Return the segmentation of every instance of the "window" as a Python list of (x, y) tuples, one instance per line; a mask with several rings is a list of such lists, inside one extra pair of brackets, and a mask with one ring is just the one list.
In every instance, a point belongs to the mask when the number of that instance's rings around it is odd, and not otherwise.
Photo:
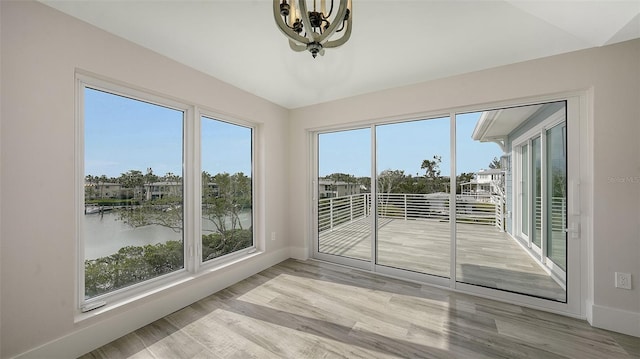
[[(243, 255), (255, 248), (253, 225), (253, 153), (254, 129), (248, 124), (240, 125), (199, 115), (196, 107), (78, 75), (79, 141), (83, 150), (79, 162), (82, 190), (79, 214), (79, 294), (81, 307), (85, 310), (138, 293), (198, 271), (200, 267), (222, 261), (230, 255)], [(203, 180), (201, 186), (196, 184), (198, 176)], [(199, 116), (201, 122), (199, 126), (194, 125)]]
[[(85, 188), (99, 187), (98, 196), (85, 196), (83, 221), (84, 257), (84, 297), (91, 298), (184, 268), (182, 172), (183, 125), (185, 112), (85, 86), (84, 91)], [(162, 191), (150, 191), (155, 186), (163, 186)]]
[(201, 117), (202, 175), (202, 261), (204, 262), (253, 246), (252, 219), (252, 129), (206, 117)]

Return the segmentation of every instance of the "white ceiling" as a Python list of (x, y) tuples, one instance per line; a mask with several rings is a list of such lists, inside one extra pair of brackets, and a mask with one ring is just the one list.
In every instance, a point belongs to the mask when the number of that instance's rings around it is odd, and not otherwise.
[(271, 0), (132, 1), (112, 0), (55, 1), (42, 0), (43, 3), (224, 81), (287, 108), (294, 108), (356, 95), (587, 48), (605, 45), (640, 37), (640, 0), (626, 1), (477, 1), (399, 1), (353, 0), (353, 32), (350, 40), (340, 48), (326, 50), (325, 56), (314, 59), (308, 52), (296, 53), (289, 49), (287, 40), (275, 25)]

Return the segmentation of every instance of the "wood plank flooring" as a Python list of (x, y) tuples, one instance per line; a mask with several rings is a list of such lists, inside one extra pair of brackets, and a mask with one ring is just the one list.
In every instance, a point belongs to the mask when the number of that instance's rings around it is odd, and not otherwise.
[[(457, 281), (492, 288), (565, 302), (566, 292), (550, 275), (505, 232), (501, 232), (493, 226), (459, 223), (456, 228), (457, 248)], [(377, 264), (444, 277), (449, 277), (451, 231), (449, 222), (433, 220), (408, 220), (381, 218), (378, 224), (378, 253)], [(371, 216), (335, 228), (320, 234), (319, 243), (319, 252), (366, 260), (371, 260)]]
[(398, 280), (322, 262), (287, 260), (123, 337), (80, 358), (101, 358), (323, 358), (572, 358), (589, 359), (640, 358), (640, 339), (593, 328), (583, 321), (413, 283)]

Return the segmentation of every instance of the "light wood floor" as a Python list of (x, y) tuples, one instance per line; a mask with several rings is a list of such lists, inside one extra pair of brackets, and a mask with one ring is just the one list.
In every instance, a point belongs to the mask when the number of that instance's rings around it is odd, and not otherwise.
[[(460, 282), (540, 297), (562, 302), (566, 301), (566, 291), (544, 271), (539, 264), (516, 243), (507, 233), (501, 232), (494, 226), (459, 223), (456, 228), (457, 248), (457, 271), (456, 280)], [(449, 278), (451, 230), (449, 222), (433, 220), (410, 220), (381, 218), (378, 224), (378, 253), (377, 264)], [(371, 259), (371, 216), (335, 228), (320, 234), (319, 243), (319, 252), (366, 260)]]
[(279, 264), (125, 336), (86, 355), (81, 359), (98, 358), (348, 358), (566, 358), (592, 359), (640, 358), (640, 339), (593, 328), (583, 321), (413, 283), (387, 278), (374, 274), (314, 261), (288, 260)]

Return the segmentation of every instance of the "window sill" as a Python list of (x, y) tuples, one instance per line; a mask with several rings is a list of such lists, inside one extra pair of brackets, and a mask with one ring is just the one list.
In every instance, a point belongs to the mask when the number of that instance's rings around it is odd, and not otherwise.
[(257, 250), (244, 255), (210, 263), (203, 264), (197, 274), (184, 271), (181, 273), (177, 273), (155, 285), (149, 285), (134, 291), (125, 297), (121, 297), (122, 293), (115, 298), (104, 298), (107, 304), (90, 311), (82, 312), (78, 309), (74, 318), (74, 323), (80, 323), (84, 321), (104, 315), (117, 309), (123, 308), (137, 302), (151, 297), (157, 294), (194, 281), (221, 271), (257, 257), (263, 254), (263, 251)]

